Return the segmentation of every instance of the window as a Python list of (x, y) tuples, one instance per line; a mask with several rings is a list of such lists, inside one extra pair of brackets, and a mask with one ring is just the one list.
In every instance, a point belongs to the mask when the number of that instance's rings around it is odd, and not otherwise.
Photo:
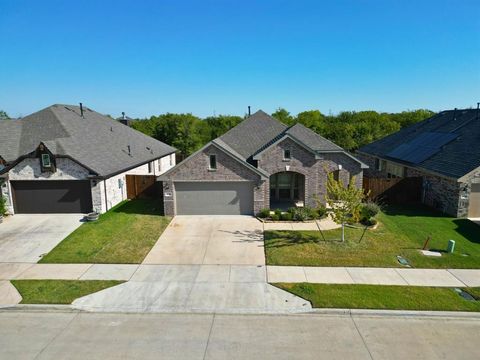
[(158, 162), (158, 171), (161, 172), (162, 166), (162, 159), (159, 159)]
[(216, 156), (216, 155), (211, 154), (213, 155), (209, 155), (209, 169), (211, 170), (215, 170), (217, 169)]
[(381, 163), (379, 158), (375, 158), (375, 170), (380, 171), (381, 169)]
[(171, 154), (170, 157), (170, 166), (173, 166), (174, 158), (175, 154)]
[(148, 173), (151, 173), (152, 171), (152, 164), (150, 161), (148, 164)]
[(291, 158), (291, 150), (289, 149), (284, 149), (283, 152), (283, 159), (286, 160), (290, 160)]
[(50, 155), (48, 154), (42, 154), (41, 157), (42, 167), (46, 168), (50, 168), (51, 166), (51, 162)]
[(387, 162), (386, 167), (387, 176), (390, 178), (401, 178), (405, 176), (405, 167), (389, 162)]

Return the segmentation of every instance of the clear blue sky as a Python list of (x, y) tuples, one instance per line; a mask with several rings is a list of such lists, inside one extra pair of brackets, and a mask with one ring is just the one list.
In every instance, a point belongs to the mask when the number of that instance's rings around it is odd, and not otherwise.
[(54, 103), (83, 103), (99, 112), (117, 115), (124, 111), (131, 116), (148, 116), (165, 112), (190, 112), (202, 117), (216, 113), (244, 115), (247, 105), (270, 112), (282, 106), (294, 113), (309, 109), (319, 109), (325, 113), (352, 110), (398, 111), (417, 108), (440, 109), (475, 106), (480, 97), (480, 1), (339, 0), (323, 1), (280, 0), (196, 1), (105, 1), (48, 1), (0, 0), (0, 107), (12, 116), (25, 115)]

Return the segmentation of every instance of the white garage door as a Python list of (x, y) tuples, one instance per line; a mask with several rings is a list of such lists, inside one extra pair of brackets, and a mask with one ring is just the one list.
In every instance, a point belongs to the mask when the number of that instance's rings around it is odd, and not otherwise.
[(175, 187), (177, 214), (182, 215), (202, 215), (206, 214), (217, 215), (253, 215), (253, 183), (249, 182), (176, 182)]

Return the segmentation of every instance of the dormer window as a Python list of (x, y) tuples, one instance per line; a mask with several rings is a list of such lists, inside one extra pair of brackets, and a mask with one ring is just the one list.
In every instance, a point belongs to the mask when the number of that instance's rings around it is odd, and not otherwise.
[(52, 166), (50, 156), (50, 155), (45, 153), (41, 155), (41, 160), (43, 169), (44, 168), (51, 168)]
[(283, 152), (283, 159), (286, 160), (290, 160), (291, 158), (291, 150), (289, 149), (284, 149)]
[(217, 169), (217, 165), (216, 156), (215, 154), (211, 154), (210, 156), (209, 154), (209, 170), (215, 170)]

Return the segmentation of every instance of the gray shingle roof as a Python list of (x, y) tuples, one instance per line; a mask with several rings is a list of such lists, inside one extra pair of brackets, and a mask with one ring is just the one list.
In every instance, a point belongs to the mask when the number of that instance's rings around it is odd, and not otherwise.
[(275, 138), (288, 127), (260, 110), (255, 113), (221, 136), (219, 138), (238, 153), (242, 155), (244, 158), (248, 158), (258, 151), (263, 146)]
[(344, 150), (340, 147), (299, 123), (289, 127), (260, 110), (223, 135), (219, 139), (247, 159), (261, 151), (286, 135), (290, 135), (304, 144), (314, 151), (342, 151)]
[[(360, 148), (359, 151), (365, 153), (407, 164), (408, 165), (458, 179), (474, 170), (480, 166), (480, 119), (477, 119), (477, 110), (471, 109), (453, 110), (444, 111), (428, 119), (403, 129), (391, 135)], [(439, 147), (438, 151), (424, 160), (416, 164), (390, 157), (386, 154), (395, 154), (394, 150), (404, 144), (410, 143), (415, 144), (415, 140), (432, 133), (454, 134), (457, 135), (453, 140)]]
[(111, 175), (166, 155), (175, 152), (174, 148), (92, 110), (84, 106), (84, 117), (80, 117), (80, 108), (77, 106), (56, 104), (18, 120), (10, 120), (0, 121), (0, 155), (8, 162), (12, 162), (19, 158), (33, 152), (42, 141), (53, 154), (61, 156), (69, 156), (99, 175), (104, 176)]

